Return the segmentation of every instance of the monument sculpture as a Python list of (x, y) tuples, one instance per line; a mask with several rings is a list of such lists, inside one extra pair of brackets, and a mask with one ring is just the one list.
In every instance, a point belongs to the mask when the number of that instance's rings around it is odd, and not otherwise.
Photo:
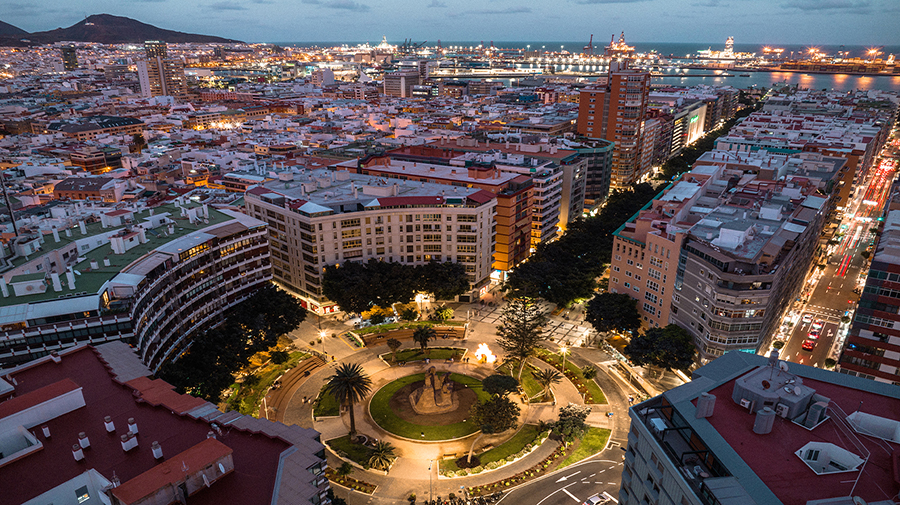
[(434, 415), (453, 411), (458, 408), (459, 402), (450, 377), (451, 373), (447, 372), (441, 377), (435, 374), (436, 369), (432, 366), (426, 371), (424, 387), (414, 390), (410, 395), (410, 403), (415, 411), (421, 415)]

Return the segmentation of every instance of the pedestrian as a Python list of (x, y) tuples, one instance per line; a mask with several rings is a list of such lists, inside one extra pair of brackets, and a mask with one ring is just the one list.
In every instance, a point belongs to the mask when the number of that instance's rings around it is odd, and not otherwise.
[(421, 438), (425, 438), (425, 436), (424, 432), (425, 431), (421, 432)]
[(307, 398), (305, 395), (302, 400), (304, 404), (307, 403)]
[(634, 403), (634, 398), (633, 396), (629, 396), (629, 403), (632, 404)]

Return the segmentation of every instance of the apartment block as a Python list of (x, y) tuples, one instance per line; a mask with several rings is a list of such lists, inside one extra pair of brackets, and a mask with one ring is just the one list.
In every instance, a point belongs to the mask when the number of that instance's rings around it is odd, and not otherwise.
[(157, 56), (137, 61), (138, 78), (141, 90), (141, 95), (146, 98), (158, 96), (172, 96), (176, 97), (184, 95), (187, 91), (187, 87), (184, 72), (184, 64), (182, 60), (174, 58), (167, 58), (163, 56)]
[(481, 189), (406, 180), (390, 180), (385, 177), (355, 174), (348, 171), (317, 169), (281, 173), (279, 179), (248, 190), (245, 195), (246, 213), (268, 223), (272, 254), (272, 269), (275, 282), (298, 296), (306, 308), (317, 313), (329, 313), (340, 309), (321, 294), (322, 274), (325, 266), (351, 261), (363, 262), (373, 259), (418, 265), (433, 261), (463, 263), (470, 281), (470, 292), (461, 296), (462, 301), (473, 299), (485, 293), (490, 282), (495, 242), (494, 218), (498, 207), (497, 195)]
[(10, 243), (0, 280), (2, 316), (0, 320), (0, 366), (16, 365), (79, 344), (123, 340), (133, 345), (144, 364), (154, 371), (188, 347), (196, 333), (220, 322), (223, 312), (247, 298), (272, 278), (265, 223), (234, 211), (218, 210), (183, 200), (153, 208), (120, 204), (115, 208), (77, 203), (54, 207), (51, 215), (19, 228), (19, 237)]
[(832, 212), (837, 196), (835, 183), (846, 161), (810, 153), (794, 157), (758, 152), (754, 154), (714, 151), (702, 155), (693, 169), (615, 232), (609, 291), (628, 294), (637, 301), (644, 325), (654, 327), (675, 323), (692, 333), (702, 364), (732, 349), (753, 352), (768, 346), (784, 311), (801, 287), (823, 227)]
[(328, 504), (325, 452), (317, 431), (217, 409), (215, 405), (198, 398), (177, 393), (171, 385), (153, 377), (150, 369), (143, 365), (129, 346), (119, 341), (93, 346), (83, 344), (5, 371), (0, 383), (0, 424), (3, 434), (0, 481), (4, 483), (4, 504), (90, 504), (145, 505), (239, 503), (247, 505)]
[(693, 372), (692, 381), (629, 408), (630, 427), (618, 503), (625, 505), (653, 504), (728, 505), (852, 505), (861, 503), (890, 505), (900, 491), (900, 481), (895, 474), (896, 448), (900, 441), (896, 434), (900, 404), (896, 387), (811, 367), (777, 360), (777, 353), (768, 358), (743, 352), (730, 352)]
[(418, 70), (404, 70), (385, 73), (383, 77), (384, 85), (384, 94), (390, 96), (405, 98), (412, 97), (412, 89), (421, 83)]
[[(900, 210), (890, 210), (885, 218), (884, 227), (878, 241), (862, 294), (839, 363), (839, 369), (841, 373), (893, 384), (900, 385), (900, 313), (900, 248)], [(894, 201), (898, 198), (895, 192)]]

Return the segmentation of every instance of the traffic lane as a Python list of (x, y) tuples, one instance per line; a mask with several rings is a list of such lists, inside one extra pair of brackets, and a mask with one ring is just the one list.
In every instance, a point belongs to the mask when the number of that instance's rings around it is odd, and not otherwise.
[(564, 505), (581, 504), (589, 497), (604, 491), (617, 498), (621, 482), (622, 463), (621, 459), (624, 453), (620, 447), (602, 452), (601, 457), (614, 457), (618, 460), (606, 459), (590, 460), (573, 465), (541, 479), (520, 486), (506, 494), (498, 503), (509, 505)]

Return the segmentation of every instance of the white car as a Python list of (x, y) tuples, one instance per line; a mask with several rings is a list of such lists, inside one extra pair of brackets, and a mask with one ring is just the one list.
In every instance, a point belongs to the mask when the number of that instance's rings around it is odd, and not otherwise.
[(812, 322), (813, 318), (813, 315), (808, 313), (807, 313), (802, 316), (802, 322), (804, 323), (808, 323)]
[(586, 500), (582, 505), (604, 505), (615, 501), (611, 495), (606, 492), (601, 492), (603, 493), (593, 495)]

